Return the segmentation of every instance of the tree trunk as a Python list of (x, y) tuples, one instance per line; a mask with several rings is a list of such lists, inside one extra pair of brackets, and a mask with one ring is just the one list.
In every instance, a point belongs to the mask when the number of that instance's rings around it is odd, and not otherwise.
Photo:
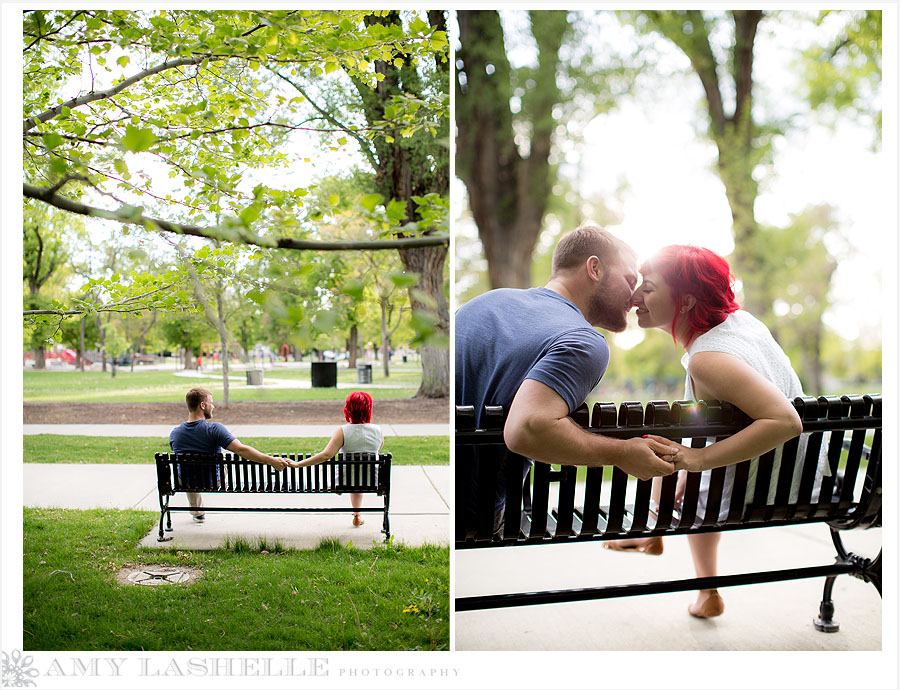
[(565, 11), (543, 11), (532, 15), (532, 32), (538, 47), (538, 66), (532, 77), (535, 84), (522, 99), (523, 114), (531, 125), (530, 150), (526, 158), (519, 153), (509, 103), (512, 95), (509, 64), (499, 14), (494, 10), (458, 11), (461, 49), (456, 54), (461, 67), (456, 83), (457, 172), (466, 185), (470, 205), (486, 257), (491, 287), (531, 288), (531, 257), (538, 238), (551, 189), (553, 175), (549, 162), (553, 131), (557, 124), (552, 115), (553, 107), (561, 98), (556, 82), (560, 47), (568, 25)]
[(46, 348), (43, 344), (33, 351), (34, 361), (34, 369), (38, 369), (42, 370), (46, 369)]
[[(400, 250), (400, 257), (406, 270), (418, 275), (417, 285), (409, 290), (410, 305), (414, 313), (418, 311), (435, 316), (437, 320), (434, 325), (435, 337), (428, 338), (425, 344), (419, 347), (422, 359), (423, 379), (415, 397), (437, 398), (449, 396), (449, 349), (442, 339), (449, 339), (449, 307), (443, 292), (443, 267), (447, 251), (445, 246)], [(433, 305), (426, 304), (421, 297), (431, 300)]]
[(352, 369), (356, 367), (357, 363), (358, 349), (358, 325), (354, 323), (351, 325), (347, 343), (348, 345), (348, 368)]
[(197, 366), (194, 354), (193, 347), (189, 345), (185, 345), (183, 350), (184, 364), (184, 370), (196, 370)]
[(229, 355), (227, 331), (225, 326), (224, 315), (224, 307), (221, 287), (216, 292), (217, 317), (215, 325), (220, 338), (222, 371), (223, 393), (223, 407), (228, 407), (229, 401)]
[(380, 312), (380, 319), (382, 339), (383, 365), (383, 373), (385, 378), (389, 378), (390, 372), (389, 368), (390, 352), (390, 345), (387, 320), (387, 305), (385, 299), (379, 300)]
[(85, 317), (84, 315), (80, 321), (79, 339), (78, 363), (81, 372), (83, 373), (85, 369), (85, 364), (84, 360), (85, 356)]

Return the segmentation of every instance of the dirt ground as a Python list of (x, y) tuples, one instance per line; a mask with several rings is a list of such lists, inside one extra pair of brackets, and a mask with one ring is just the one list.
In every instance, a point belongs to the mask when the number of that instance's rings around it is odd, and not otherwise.
[[(127, 423), (150, 424), (178, 424), (188, 417), (184, 403), (27, 403), (23, 403), (23, 424), (120, 424)], [(228, 408), (216, 407), (214, 420), (227, 424), (334, 424), (343, 420), (343, 400), (338, 400), (292, 402), (242, 402), (229, 404)], [(394, 399), (375, 399), (373, 422), (382, 424), (449, 423), (450, 402), (446, 399)]]

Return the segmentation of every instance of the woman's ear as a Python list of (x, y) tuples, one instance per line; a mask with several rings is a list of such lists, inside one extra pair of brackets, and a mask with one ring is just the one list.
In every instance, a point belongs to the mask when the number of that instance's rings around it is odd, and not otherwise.
[(681, 313), (686, 313), (690, 311), (694, 307), (696, 303), (696, 298), (692, 295), (688, 294), (681, 297), (682, 305), (680, 309)]

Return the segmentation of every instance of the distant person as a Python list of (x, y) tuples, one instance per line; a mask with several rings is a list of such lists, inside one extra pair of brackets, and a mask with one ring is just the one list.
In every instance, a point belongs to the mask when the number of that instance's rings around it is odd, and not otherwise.
[[(675, 468), (668, 458), (677, 451), (674, 443), (644, 438), (622, 440), (588, 433), (567, 416), (580, 406), (605, 373), (609, 359), (609, 346), (596, 327), (619, 333), (625, 329), (638, 276), (634, 250), (603, 228), (583, 226), (562, 235), (553, 253), (551, 277), (545, 286), (528, 289), (495, 289), (477, 297), (460, 307), (455, 316), (455, 347), (456, 405), (473, 405), (479, 427), (484, 405), (501, 406), (508, 412), (503, 434), (507, 449), (526, 458), (543, 462), (593, 466), (614, 465), (641, 479), (672, 474)], [(457, 486), (458, 506), (474, 516), (479, 459), (476, 451), (471, 457), (457, 458), (457, 464), (470, 480), (466, 486)], [(500, 533), (506, 504), (505, 485), (500, 484), (495, 499), (494, 533)], [(514, 456), (509, 460), (513, 474), (517, 473), (522, 460)]]
[[(698, 449), (681, 446), (673, 459), (678, 470), (702, 472), (697, 517), (704, 519), (711, 469), (728, 465), (718, 521), (725, 522), (731, 499), (736, 463), (760, 456), (802, 433), (802, 423), (790, 400), (804, 394), (789, 359), (763, 323), (739, 307), (733, 290), (734, 278), (727, 260), (708, 249), (683, 245), (666, 246), (640, 268), (644, 280), (633, 296), (639, 327), (663, 329), (685, 352), (681, 361), (686, 370), (684, 400), (716, 400), (733, 404), (753, 420), (749, 426), (732, 436)], [(688, 535), (697, 577), (709, 577), (717, 575), (717, 551), (720, 533), (714, 532)], [(724, 601), (715, 589), (699, 590), (697, 599), (688, 610), (695, 617), (716, 617), (724, 611)], [(663, 553), (661, 536), (606, 542), (608, 548), (641, 552), (656, 555)], [(822, 453), (812, 499), (816, 500), (823, 475), (830, 471)], [(748, 490), (754, 487), (758, 461), (754, 460), (749, 467)], [(799, 491), (799, 462), (793, 478), (792, 497)], [(680, 477), (675, 501), (681, 501), (685, 479), (684, 472)], [(782, 454), (776, 451), (773, 479), (777, 479)], [(804, 457), (807, 435), (802, 436), (798, 457)]]
[[(175, 428), (170, 432), (169, 443), (174, 453), (186, 453), (190, 452), (214, 455), (226, 449), (246, 459), (271, 466), (279, 471), (292, 464), (291, 461), (262, 453), (254, 448), (243, 444), (238, 440), (220, 423), (210, 422), (215, 408), (211, 392), (201, 388), (193, 388), (185, 395), (189, 414), (188, 420)], [(202, 510), (202, 494), (187, 491), (188, 502), (194, 510), (190, 511), (195, 522), (204, 522), (205, 514)], [(208, 480), (213, 487), (219, 479), (212, 472)]]
[[(291, 466), (302, 467), (321, 463), (332, 458), (341, 450), (345, 453), (366, 452), (379, 453), (384, 446), (384, 438), (380, 426), (371, 423), (373, 408), (373, 398), (366, 392), (354, 392), (347, 397), (343, 411), (347, 424), (337, 428), (324, 449), (307, 459), (298, 462)], [(351, 505), (354, 509), (353, 516), (353, 526), (358, 527), (365, 523), (358, 511), (362, 504), (362, 493), (350, 493)]]

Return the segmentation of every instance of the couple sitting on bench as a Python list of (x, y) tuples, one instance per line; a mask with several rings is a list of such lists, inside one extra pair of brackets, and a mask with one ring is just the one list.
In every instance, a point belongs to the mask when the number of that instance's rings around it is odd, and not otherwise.
[[(335, 456), (339, 451), (350, 452), (380, 452), (384, 443), (382, 431), (378, 425), (371, 424), (373, 404), (371, 396), (364, 392), (353, 392), (346, 400), (344, 412), (347, 423), (336, 430), (323, 450), (302, 461), (295, 461), (285, 458), (271, 456), (241, 442), (220, 423), (210, 421), (215, 408), (211, 392), (201, 388), (193, 388), (185, 395), (189, 414), (188, 420), (172, 430), (169, 439), (170, 448), (176, 453), (200, 453), (213, 455), (228, 450), (245, 459), (272, 466), (278, 472), (288, 467), (303, 467), (321, 463)], [(186, 492), (194, 522), (203, 522), (206, 516), (202, 508), (202, 494), (193, 492)], [(353, 512), (353, 525), (357, 527), (364, 524), (358, 511), (362, 504), (362, 493), (351, 493), (350, 498)], [(218, 482), (218, 477), (210, 477), (210, 482)]]
[[(560, 238), (552, 259), (552, 275), (544, 288), (492, 290), (463, 305), (456, 313), (456, 405), (474, 407), (476, 428), (484, 428), (481, 417), (485, 406), (500, 406), (508, 412), (502, 436), (509, 451), (540, 462), (593, 467), (612, 465), (642, 480), (680, 473), (676, 506), (684, 491), (686, 472), (702, 472), (698, 517), (703, 519), (710, 470), (729, 466), (722, 505), (728, 507), (736, 462), (758, 457), (802, 433), (802, 423), (790, 400), (804, 395), (790, 361), (766, 327), (735, 301), (734, 277), (726, 260), (706, 248), (676, 245), (665, 247), (638, 269), (636, 253), (626, 244), (602, 228), (583, 226)], [(753, 419), (751, 425), (730, 437), (697, 449), (654, 434), (624, 440), (589, 434), (569, 418), (600, 381), (607, 368), (610, 352), (605, 339), (594, 327), (613, 332), (625, 331), (630, 309), (635, 308), (639, 327), (664, 330), (684, 352), (685, 399), (729, 402)], [(698, 578), (716, 576), (719, 532), (692, 533), (689, 538)], [(703, 589), (689, 609), (690, 615), (706, 618), (721, 615), (725, 604), (716, 589)], [(664, 546), (660, 536), (608, 543), (612, 549), (661, 555)], [(458, 490), (470, 515), (475, 511), (477, 455), (467, 473), (471, 485)], [(499, 538), (504, 523), (505, 489), (498, 487), (494, 508), (494, 534)], [(818, 466), (819, 475), (830, 472), (823, 453)]]

